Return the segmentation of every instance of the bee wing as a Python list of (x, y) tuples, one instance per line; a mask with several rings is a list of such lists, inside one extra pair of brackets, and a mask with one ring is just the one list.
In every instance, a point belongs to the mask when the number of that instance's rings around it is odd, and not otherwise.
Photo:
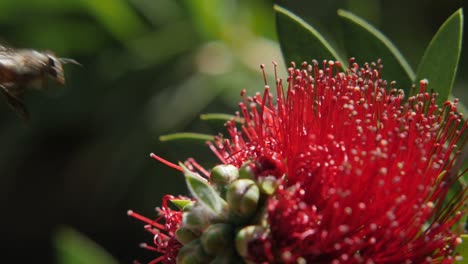
[(0, 51), (6, 51), (11, 49), (8, 45), (4, 43), (5, 42), (0, 40)]
[(1, 56), (8, 57), (14, 54), (15, 54), (16, 50), (0, 42), (0, 54)]
[(27, 121), (30, 117), (29, 111), (28, 111), (24, 102), (23, 96), (23, 92), (16, 92), (16, 93), (9, 90), (4, 86), (6, 85), (0, 85), (0, 90), (4, 95), (9, 106), (23, 119)]

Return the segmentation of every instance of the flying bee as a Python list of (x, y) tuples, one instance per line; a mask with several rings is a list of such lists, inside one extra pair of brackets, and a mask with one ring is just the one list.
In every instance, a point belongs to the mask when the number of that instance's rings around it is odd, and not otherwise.
[(65, 78), (62, 64), (70, 64), (81, 65), (73, 59), (55, 57), (54, 52), (46, 51), (42, 52), (30, 49), (16, 49), (0, 46), (0, 90), (4, 95), (9, 106), (25, 120), (29, 120), (29, 113), (24, 102), (24, 97), (25, 91), (29, 89), (46, 90), (49, 78), (60, 85), (65, 85)]

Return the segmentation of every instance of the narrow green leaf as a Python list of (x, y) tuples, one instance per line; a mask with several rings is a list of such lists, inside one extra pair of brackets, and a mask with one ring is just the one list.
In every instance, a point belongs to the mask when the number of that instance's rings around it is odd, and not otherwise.
[(454, 82), (457, 70), (462, 47), (463, 23), (463, 13), (462, 9), (459, 9), (451, 16), (446, 20), (432, 39), (427, 48), (418, 68), (416, 82), (425, 78), (429, 80), (428, 88), (433, 90), (438, 93), (437, 103), (440, 105), (449, 98)]
[(352, 13), (344, 10), (337, 10), (340, 17), (344, 28), (344, 37), (347, 54), (352, 57), (356, 58), (357, 62), (361, 63), (375, 61), (380, 58), (384, 67), (382, 70), (382, 78), (388, 81), (397, 81), (397, 87), (404, 90), (408, 95), (415, 76), (414, 71), (404, 57), (392, 42), (377, 29), (369, 23)]
[(189, 133), (183, 132), (185, 133), (176, 133), (165, 135), (159, 136), (159, 140), (164, 142), (166, 141), (185, 140), (207, 141), (209, 141), (214, 140), (214, 136), (206, 134), (194, 133)]
[(225, 121), (229, 121), (233, 119), (237, 122), (240, 123), (244, 122), (244, 118), (240, 118), (234, 115), (225, 114), (221, 113), (210, 113), (208, 114), (201, 114), (200, 117), (201, 120), (216, 120)]
[(179, 167), (183, 168), (186, 181), (188, 187), (191, 193), (197, 200), (197, 201), (206, 206), (206, 208), (210, 209), (214, 214), (219, 215), (223, 214), (226, 207), (226, 203), (210, 185), (206, 180), (199, 175), (191, 171), (187, 168), (181, 163), (179, 163)]
[(274, 8), (276, 15), (276, 20), (277, 32), (284, 59), (286, 63), (293, 61), (300, 64), (304, 61), (311, 61), (312, 59), (321, 60), (337, 60), (343, 63), (344, 68), (344, 62), (325, 38), (315, 29), (298, 16), (286, 9), (276, 4)]
[(55, 236), (55, 244), (57, 260), (57, 264), (117, 264), (118, 262), (100, 246), (83, 235), (71, 228), (67, 227), (64, 227), (59, 229)]

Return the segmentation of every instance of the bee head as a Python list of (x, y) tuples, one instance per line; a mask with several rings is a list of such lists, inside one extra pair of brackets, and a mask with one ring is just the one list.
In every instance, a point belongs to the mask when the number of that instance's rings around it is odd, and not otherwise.
[(72, 59), (66, 58), (58, 58), (54, 55), (50, 53), (46, 55), (48, 60), (47, 63), (47, 69), (46, 71), (49, 75), (51, 77), (58, 83), (61, 85), (65, 85), (65, 78), (63, 69), (62, 65), (65, 64), (73, 64), (78, 65), (82, 65), (76, 61)]

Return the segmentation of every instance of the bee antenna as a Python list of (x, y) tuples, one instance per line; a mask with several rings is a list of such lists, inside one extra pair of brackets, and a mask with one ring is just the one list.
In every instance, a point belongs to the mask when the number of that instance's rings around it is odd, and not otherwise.
[(59, 61), (64, 64), (74, 64), (80, 66), (82, 66), (82, 64), (81, 64), (75, 60), (68, 58), (59, 58)]

